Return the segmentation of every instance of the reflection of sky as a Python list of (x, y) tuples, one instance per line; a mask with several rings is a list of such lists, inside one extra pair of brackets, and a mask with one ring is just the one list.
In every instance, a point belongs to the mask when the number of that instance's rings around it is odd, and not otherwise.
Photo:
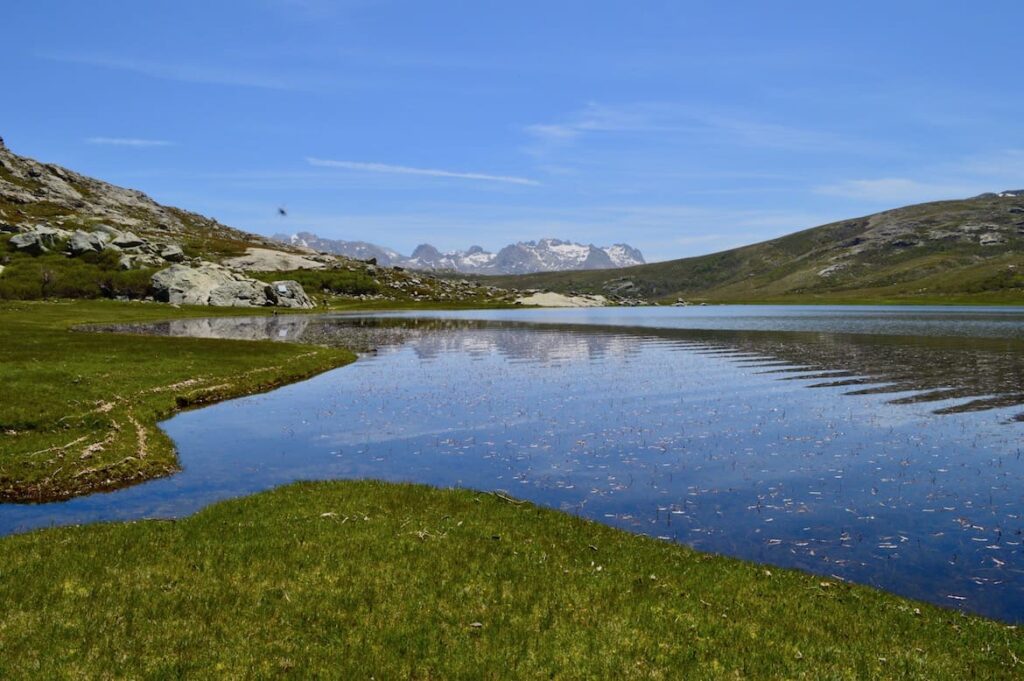
[[(178, 415), (163, 425), (180, 447), (184, 473), (114, 493), (43, 506), (0, 508), (0, 530), (22, 529), (47, 523), (190, 513), (210, 502), (298, 479), (369, 477), (498, 490), (623, 527), (718, 552), (835, 575), (941, 603), (1018, 621), (1024, 611), (1024, 555), (1021, 548), (1024, 466), (1020, 458), (1022, 424), (1007, 422), (1021, 407), (939, 415), (932, 410), (962, 401), (890, 404), (915, 392), (847, 394), (877, 384), (809, 388), (827, 381), (820, 374), (878, 372), (884, 380), (958, 381), (974, 390), (1017, 374), (1020, 358), (979, 341), (873, 340), (844, 335), (580, 330), (564, 328), (465, 328), (448, 325), (400, 332), (374, 356), (300, 384)], [(310, 324), (302, 333), (324, 333)], [(362, 331), (383, 339), (372, 326)]]

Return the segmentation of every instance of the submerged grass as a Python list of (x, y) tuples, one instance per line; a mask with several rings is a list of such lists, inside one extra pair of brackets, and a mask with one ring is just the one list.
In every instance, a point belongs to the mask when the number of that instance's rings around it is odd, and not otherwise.
[(99, 301), (79, 301), (59, 303), (0, 302), (0, 342), (5, 356), (0, 366), (0, 501), (45, 501), (111, 488), (174, 472), (179, 467), (172, 444), (155, 423), (183, 407), (269, 389), (352, 361), (355, 356), (344, 350), (266, 342), (151, 337), (75, 332), (70, 327), (80, 323), (132, 321), (233, 314), (258, 315), (260, 310), (176, 309), (166, 305)]
[(490, 494), (371, 482), (302, 483), (217, 505), (181, 522), (152, 521), (46, 530), (0, 540), (0, 674), (5, 678), (104, 677), (483, 678), (1011, 678), (1023, 671), (1024, 637), (1016, 628), (906, 600), (865, 587), (701, 553)]

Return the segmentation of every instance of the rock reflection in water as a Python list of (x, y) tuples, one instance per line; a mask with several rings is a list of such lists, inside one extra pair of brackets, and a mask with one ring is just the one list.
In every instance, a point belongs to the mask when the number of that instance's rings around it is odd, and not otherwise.
[(1019, 413), (1023, 350), (1018, 340), (708, 329), (661, 329), (614, 326), (529, 325), (478, 320), (283, 317), (237, 327), (173, 322), (160, 332), (282, 338), (380, 348), (376, 357), (283, 389), (182, 414), (163, 424), (180, 448), (184, 473), (107, 495), (36, 507), (0, 507), (0, 530), (9, 531), (55, 522), (185, 514), (211, 502), (298, 479), (367, 477), (499, 490), (622, 527), (713, 551), (873, 584), (891, 591), (1014, 621), (1024, 621), (1023, 468)]

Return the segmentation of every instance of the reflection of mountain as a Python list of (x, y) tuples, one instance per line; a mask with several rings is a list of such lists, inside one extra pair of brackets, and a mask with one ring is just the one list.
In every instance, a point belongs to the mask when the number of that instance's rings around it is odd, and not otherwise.
[(904, 393), (893, 399), (893, 403), (938, 402), (936, 414), (1024, 405), (1024, 340), (935, 336), (894, 336), (836, 333), (676, 329), (493, 322), (446, 319), (281, 316), (273, 317), (184, 320), (160, 323), (105, 327), (109, 330), (155, 333), (165, 335), (274, 340), (346, 346), (364, 352), (385, 347), (409, 344), (418, 355), (427, 360), (452, 351), (477, 356), (497, 353), (519, 362), (576, 362), (603, 356), (628, 356), (653, 345), (723, 357), (778, 380), (812, 379), (811, 388), (849, 388), (847, 394)]

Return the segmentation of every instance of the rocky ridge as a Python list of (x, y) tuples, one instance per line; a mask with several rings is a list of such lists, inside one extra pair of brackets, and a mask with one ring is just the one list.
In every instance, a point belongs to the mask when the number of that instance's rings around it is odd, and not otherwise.
[(639, 250), (625, 244), (601, 247), (548, 238), (511, 244), (494, 253), (475, 245), (464, 251), (442, 252), (430, 244), (420, 244), (409, 257), (390, 249), (366, 242), (325, 239), (309, 232), (300, 232), (293, 235), (277, 234), (274, 238), (288, 245), (313, 248), (319, 251), (363, 259), (373, 258), (378, 264), (425, 271), (442, 271), (466, 274), (521, 274), (539, 272), (606, 269), (644, 264), (644, 258)]

